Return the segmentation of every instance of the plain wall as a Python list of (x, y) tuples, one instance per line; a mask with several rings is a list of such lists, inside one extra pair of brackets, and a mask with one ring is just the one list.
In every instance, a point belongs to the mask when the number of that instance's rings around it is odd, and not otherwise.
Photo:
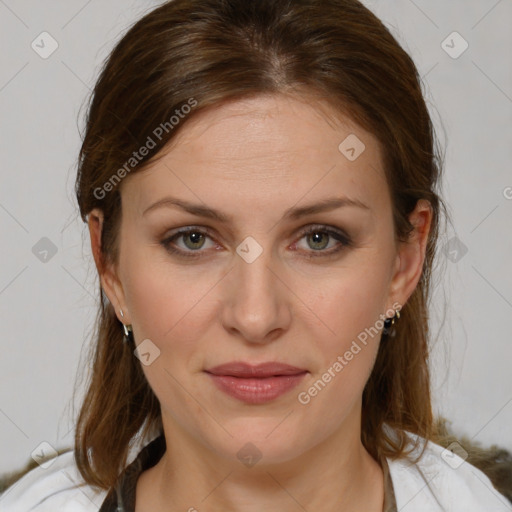
[[(129, 25), (158, 3), (138, 0), (66, 1), (7, 0), (0, 3), (0, 39), (3, 55), (0, 69), (1, 153), (0, 182), (0, 221), (2, 248), (0, 275), (0, 323), (2, 330), (0, 368), (0, 472), (13, 470), (27, 462), (34, 449), (44, 440), (57, 448), (71, 446), (73, 422), (72, 394), (80, 353), (94, 319), (98, 295), (96, 275), (90, 251), (88, 232), (77, 213), (73, 189), (84, 109), (79, 112), (96, 80), (101, 62)], [(511, 2), (491, 0), (393, 0), (369, 0), (364, 3), (380, 16), (414, 59), (424, 80), (426, 95), (446, 151), (444, 194), (454, 221), (440, 241), (443, 273), (436, 285), (432, 306), (434, 395), (436, 411), (449, 418), (455, 431), (485, 445), (497, 444), (512, 450), (510, 427), (512, 423), (512, 273), (510, 267), (512, 248), (511, 224), (512, 216), (512, 64)], [(58, 42), (58, 49), (45, 60), (31, 48), (31, 42), (45, 30)], [(458, 59), (447, 55), (441, 44), (453, 31), (458, 31), (470, 46)], [(452, 53), (461, 48), (462, 39), (447, 39)], [(46, 263), (35, 255), (44, 248), (49, 250)]]

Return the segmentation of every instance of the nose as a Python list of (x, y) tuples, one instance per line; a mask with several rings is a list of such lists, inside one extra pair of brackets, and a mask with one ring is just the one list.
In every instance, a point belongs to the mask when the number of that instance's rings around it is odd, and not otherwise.
[(292, 316), (291, 312), (293, 292), (289, 288), (283, 267), (273, 261), (270, 249), (264, 251), (252, 261), (236, 254), (234, 266), (223, 285), (223, 295), (222, 322), (224, 327), (231, 335), (235, 335), (245, 342), (251, 344), (267, 344), (278, 338), (289, 329)]

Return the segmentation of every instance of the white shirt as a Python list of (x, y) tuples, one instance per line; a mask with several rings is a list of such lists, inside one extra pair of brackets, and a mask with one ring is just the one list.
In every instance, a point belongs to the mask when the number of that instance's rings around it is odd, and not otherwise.
[[(416, 464), (407, 459), (394, 460), (387, 458), (398, 510), (402, 512), (512, 512), (512, 506), (506, 497), (496, 491), (488, 477), (480, 470), (464, 461), (457, 455), (447, 451), (439, 445), (429, 442), (422, 457)], [(77, 484), (84, 483), (75, 464), (72, 451), (57, 456), (46, 469), (38, 467), (29, 472), (0, 496), (0, 512), (98, 512), (108, 491), (96, 491), (87, 484), (80, 488)], [(416, 451), (410, 456), (415, 457)], [(414, 438), (418, 437), (409, 433)]]

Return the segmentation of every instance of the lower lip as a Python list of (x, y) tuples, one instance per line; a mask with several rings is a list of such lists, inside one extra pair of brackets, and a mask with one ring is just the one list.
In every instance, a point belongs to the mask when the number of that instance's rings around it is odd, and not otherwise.
[(229, 395), (248, 404), (261, 404), (269, 402), (288, 392), (299, 384), (307, 372), (293, 375), (274, 376), (266, 378), (242, 378), (231, 376), (208, 374), (219, 389)]

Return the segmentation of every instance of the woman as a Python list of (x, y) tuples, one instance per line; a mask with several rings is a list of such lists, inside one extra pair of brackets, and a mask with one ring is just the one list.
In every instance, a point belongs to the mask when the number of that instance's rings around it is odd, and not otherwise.
[(163, 4), (136, 23), (112, 52), (95, 87), (80, 155), (76, 191), (82, 219), (87, 222), (100, 284), (101, 297), (90, 383), (77, 423), (75, 450), (59, 456), (48, 469), (33, 470), (2, 497), (0, 510), (201, 511), (497, 511), (512, 510), (483, 473), (440, 445), (430, 400), (427, 305), (443, 203), (437, 192), (441, 173), (432, 126), (413, 62), (378, 19), (356, 0), (176, 0)]

